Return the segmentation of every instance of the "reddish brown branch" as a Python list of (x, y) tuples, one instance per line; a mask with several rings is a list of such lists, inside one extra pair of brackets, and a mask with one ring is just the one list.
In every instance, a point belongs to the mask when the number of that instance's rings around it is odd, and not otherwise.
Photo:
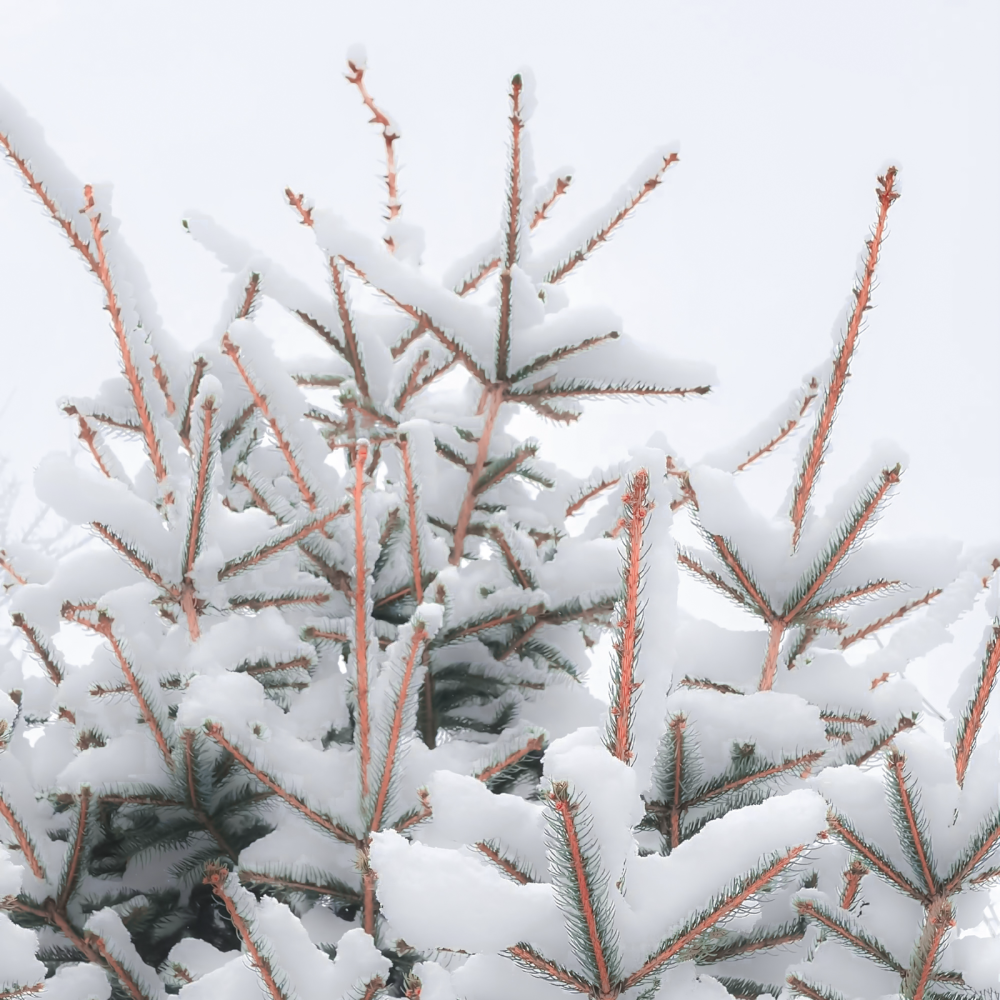
[(161, 365), (157, 354), (152, 354), (151, 359), (153, 366), (153, 374), (161, 390), (165, 399), (166, 411), (168, 416), (172, 416), (176, 411), (176, 405), (169, 391), (169, 381), (166, 374)]
[(928, 892), (932, 893), (936, 890), (937, 882), (930, 866), (922, 836), (918, 825), (910, 791), (905, 780), (905, 756), (894, 749), (890, 755), (889, 766), (896, 785), (899, 797), (914, 848), (920, 862), (921, 870)]
[(807, 998), (807, 1000), (839, 1000), (839, 998), (822, 990), (817, 986), (807, 983), (799, 977), (795, 975), (789, 975), (786, 980), (787, 984), (795, 991), (796, 995)]
[(302, 498), (311, 511), (316, 509), (317, 501), (314, 493), (307, 483), (304, 475), (294, 455), (290, 444), (283, 433), (265, 398), (256, 385), (241, 360), (239, 347), (225, 333), (222, 342), (222, 351), (232, 360), (240, 375), (249, 390), (258, 409), (270, 426), (276, 442), (283, 455)]
[(721, 558), (756, 606), (757, 610), (766, 621), (771, 622), (777, 617), (767, 600), (752, 581), (749, 575), (731, 550), (726, 540), (720, 535), (716, 534), (711, 536)]
[(641, 630), (639, 600), (642, 569), (642, 542), (647, 518), (654, 505), (648, 496), (649, 477), (646, 469), (640, 469), (632, 478), (622, 499), (625, 510), (624, 525), (627, 536), (627, 562), (624, 575), (624, 599), (622, 603), (622, 619), (616, 623), (620, 633), (616, 644), (619, 664), (616, 674), (616, 688), (610, 711), (614, 733), (609, 748), (613, 756), (628, 764), (633, 760), (631, 723), (634, 700), (642, 683), (635, 680), (636, 661)]
[(917, 965), (909, 970), (903, 985), (907, 994), (915, 1000), (924, 1000), (928, 986), (935, 977), (934, 970), (939, 951), (949, 930), (955, 923), (951, 907), (946, 898), (939, 897), (932, 903), (927, 912), (924, 927), (915, 952), (922, 957)]
[(79, 873), (81, 856), (86, 837), (86, 827), (91, 797), (91, 788), (84, 786), (79, 793), (79, 807), (76, 831), (67, 867), (65, 879), (55, 904), (58, 910), (64, 913), (74, 890)]
[(565, 514), (567, 518), (575, 514), (592, 499), (604, 491), (616, 485), (621, 481), (619, 476), (609, 480), (604, 480), (598, 485), (587, 491), (567, 506)]
[(348, 512), (349, 507), (346, 503), (340, 507), (306, 524), (294, 533), (262, 547), (235, 560), (228, 562), (219, 570), (218, 577), (221, 581), (260, 563), (281, 551), (300, 542), (314, 532), (322, 529), (332, 520)]
[(192, 414), (195, 400), (197, 396), (203, 376), (208, 366), (207, 359), (198, 356), (194, 363), (194, 369), (188, 391), (184, 414), (179, 432), (179, 436), (185, 447), (189, 447)]
[(585, 980), (576, 974), (541, 956), (526, 944), (519, 944), (507, 948), (508, 953), (516, 960), (544, 974), (549, 978), (581, 993), (593, 995), (593, 987)]
[(989, 698), (995, 685), (1000, 667), (1000, 625), (995, 625), (987, 650), (982, 670), (974, 693), (961, 722), (955, 748), (955, 761), (957, 781), (960, 786), (964, 784), (964, 780), (978, 734), (982, 726)]
[(383, 812), (388, 796), (399, 746), (403, 736), (403, 719), (410, 686), (419, 655), (427, 633), (422, 623), (413, 632), (394, 711), (378, 794), (369, 828), (373, 831), (380, 830)]
[(511, 156), (508, 183), (508, 210), (506, 230), (504, 236), (503, 267), (500, 274), (500, 309), (498, 323), (496, 358), (497, 381), (503, 382), (507, 381), (512, 314), (512, 270), (518, 259), (519, 248), (521, 201), (521, 136), (524, 124), (521, 115), (522, 80), (520, 75), (514, 75), (511, 87)]
[(423, 588), (418, 527), (417, 523), (416, 494), (411, 463), (408, 439), (404, 436), (398, 441), (404, 470), (410, 543), (411, 567), (413, 582), (413, 590), (417, 605), (423, 604)]
[(809, 384), (809, 390), (803, 399), (797, 416), (789, 420), (779, 431), (777, 435), (751, 455), (736, 467), (735, 471), (742, 471), (761, 457), (774, 451), (787, 436), (796, 428), (814, 400), (818, 389), (818, 382), (814, 377)]
[(41, 663), (53, 684), (58, 686), (63, 679), (63, 674), (45, 640), (34, 626), (29, 625), (24, 617), (19, 611), (11, 615), (12, 625), (21, 630), (36, 656)]
[(133, 1000), (150, 1000), (130, 973), (114, 956), (109, 950), (104, 940), (99, 935), (89, 934), (86, 940), (100, 956), (103, 961), (114, 973), (122, 985), (127, 991)]
[(841, 893), (839, 904), (842, 909), (849, 910), (857, 897), (862, 878), (868, 873), (869, 869), (858, 860), (854, 860), (844, 873), (844, 883)]
[(249, 279), (244, 291), (244, 296), (235, 316), (236, 319), (247, 319), (251, 314), (254, 307), (256, 298), (260, 289), (261, 275), (256, 272), (251, 272)]
[(680, 845), (680, 820), (682, 809), (682, 804), (684, 753), (683, 734), (686, 727), (686, 718), (682, 713), (670, 719), (669, 728), (674, 750), (673, 797), (669, 806), (669, 823), (668, 844), (671, 850)]
[(793, 498), (791, 517), (794, 526), (793, 544), (798, 544), (807, 508), (823, 460), (837, 409), (849, 376), (850, 362), (856, 347), (863, 317), (868, 308), (874, 275), (885, 230), (887, 216), (890, 206), (899, 197), (894, 187), (897, 170), (891, 166), (884, 175), (878, 178), (879, 211), (874, 231), (866, 244), (868, 252), (860, 282), (854, 290), (855, 304), (843, 342), (838, 352), (814, 433)]
[(556, 177), (555, 184), (547, 198), (536, 206), (529, 228), (533, 231), (540, 223), (548, 218), (548, 213), (554, 205), (568, 189), (572, 181), (571, 175)]
[(542, 750), (545, 742), (542, 736), (532, 737), (521, 747), (509, 754), (500, 761), (487, 767), (475, 775), (478, 780), (485, 783), (503, 771), (517, 763), (532, 752), (538, 752)]
[(782, 639), (787, 626), (783, 619), (769, 621), (768, 643), (758, 689), (760, 691), (768, 691), (772, 690), (776, 674)]
[(354, 483), (351, 489), (354, 514), (355, 540), (355, 579), (353, 600), (354, 616), (354, 651), (356, 663), (356, 693), (358, 705), (358, 726), (362, 795), (367, 797), (369, 788), (370, 744), (370, 718), (368, 698), (369, 678), (368, 674), (367, 603), (367, 565), (365, 549), (364, 508), (365, 466), (368, 448), (362, 443), (357, 447), (354, 464)]
[(234, 901), (224, 887), (229, 871), (225, 866), (211, 864), (206, 867), (204, 883), (211, 886), (213, 892), (225, 905), (230, 919), (242, 942), (252, 963), (260, 976), (272, 1000), (288, 1000), (278, 985), (274, 972), (268, 959), (260, 953), (245, 920), (238, 912)]
[(828, 816), (829, 828), (856, 853), (862, 857), (870, 870), (876, 870), (908, 895), (921, 902), (926, 900), (925, 894), (904, 877), (882, 854), (866, 843), (835, 814), (831, 812)]
[(13, 833), (18, 845), (34, 876), (40, 880), (44, 880), (46, 876), (45, 870), (35, 851), (27, 831), (14, 814), (13, 810), (0, 794), (0, 816), (7, 824)]
[[(863, 765), (891, 742), (899, 733), (911, 728), (915, 725), (914, 719), (906, 716), (902, 716), (894, 729), (877, 741), (863, 754), (850, 762), (857, 766)], [(873, 681), (872, 689), (878, 684)], [(888, 677), (884, 675), (880, 680), (884, 680)]]
[(4, 550), (0, 549), (0, 567), (8, 573), (16, 583), (23, 585), (27, 583), (27, 579), (15, 570), (9, 556)]
[(513, 862), (501, 854), (487, 842), (482, 841), (475, 844), (476, 849), (507, 874), (523, 885), (537, 881), (522, 870)]
[(679, 160), (677, 153), (671, 153), (663, 157), (662, 164), (652, 176), (646, 180), (640, 189), (609, 221), (604, 227), (591, 237), (582, 247), (578, 249), (564, 262), (552, 270), (545, 278), (546, 283), (555, 283), (561, 280), (588, 257), (599, 245), (607, 240), (610, 235), (629, 215), (661, 182), (663, 176), (670, 166)]
[(121, 354), (124, 372), (142, 429), (143, 436), (157, 482), (163, 482), (167, 475), (167, 471), (146, 396), (143, 381), (134, 362), (104, 246), (105, 231), (101, 229), (101, 215), (94, 210), (93, 188), (89, 185), (85, 186), (86, 208), (89, 214), (92, 235), (96, 251), (96, 268), (92, 266), (105, 291), (106, 305)]
[(622, 991), (632, 988), (679, 953), (706, 931), (715, 926), (727, 916), (738, 909), (749, 899), (767, 887), (767, 885), (793, 864), (806, 849), (804, 844), (792, 848), (773, 862), (756, 877), (745, 882), (742, 888), (728, 896), (709, 914), (694, 924), (686, 931), (674, 939), (656, 954), (650, 957), (640, 968), (625, 979), (621, 985)]
[(871, 497), (859, 513), (855, 523), (840, 542), (837, 548), (794, 607), (785, 614), (785, 619), (790, 621), (806, 607), (835, 572), (840, 563), (861, 536), (867, 524), (890, 489), (899, 482), (901, 467), (897, 465), (892, 469), (882, 470), (880, 483)]
[(332, 898), (351, 903), (361, 903), (361, 894), (341, 887), (315, 884), (298, 880), (290, 879), (267, 873), (247, 869), (241, 867), (238, 874), (241, 882), (254, 884), (269, 885), (295, 892), (311, 893)]
[(359, 343), (356, 335), (347, 297), (347, 291), (341, 266), (337, 258), (331, 257), (329, 263), (333, 288), (337, 305), (338, 315), (344, 336), (347, 359), (351, 365), (359, 392), (366, 398), (370, 397), (370, 392), (365, 371), (362, 363)]
[(109, 478), (113, 477), (98, 449), (96, 434), (87, 421), (74, 405), (68, 405), (63, 408), (66, 415), (77, 417), (79, 430), (77, 436), (87, 447), (102, 473)]
[(846, 648), (865, 638), (895, 621), (899, 620), (912, 610), (927, 604), (942, 593), (942, 589), (935, 589), (917, 599), (902, 606), (890, 614), (881, 618), (856, 632), (842, 638), (840, 644), (841, 648)]
[(515, 555), (508, 541), (501, 529), (495, 528), (490, 532), (490, 536), (499, 547), (507, 565), (521, 587), (526, 590), (532, 589), (532, 585)]
[(504, 394), (503, 386), (494, 386), (484, 391), (480, 406), (485, 413), (483, 427), (478, 441), (477, 454), (460, 509), (456, 526), (453, 546), (449, 561), (453, 565), (458, 565), (464, 556), (464, 544), (475, 505), (478, 483), (481, 478), (487, 461), (490, 443)]
[[(601, 992), (606, 996), (610, 995), (611, 981), (603, 944), (598, 930), (596, 913), (592, 899), (585, 860), (579, 840), (575, 818), (576, 808), (569, 798), (566, 783), (555, 783), (548, 798), (561, 821), (565, 830), (569, 855), (580, 900), (580, 906), (585, 922), (598, 973)], [(637, 491), (644, 498), (644, 486), (641, 491)]]
[(169, 769), (174, 770), (174, 763), (170, 746), (149, 703), (141, 689), (135, 672), (113, 630), (114, 620), (104, 612), (100, 612), (96, 624), (81, 618), (74, 619), (79, 623), (83, 624), (104, 637), (108, 641), (131, 692), (137, 703), (144, 720), (149, 727)]
[(748, 609), (751, 607), (745, 596), (735, 588), (730, 585), (717, 573), (708, 569), (692, 557), (683, 552), (679, 551), (677, 557), (678, 563), (708, 582), (721, 591), (727, 596)]
[[(399, 215), (401, 206), (398, 195), (398, 169), (395, 156), (394, 143), (400, 138), (386, 114), (380, 110), (369, 93), (364, 82), (365, 68), (348, 59), (348, 65), (351, 72), (345, 75), (347, 80), (358, 88), (365, 106), (372, 114), (372, 123), (380, 127), (385, 145), (387, 197), (387, 220), (391, 221)], [(390, 250), (396, 250), (391, 237), (386, 237), (386, 243)]]
[(227, 739), (221, 726), (217, 723), (207, 723), (205, 728), (206, 734), (232, 755), (249, 773), (309, 820), (331, 834), (339, 841), (356, 846), (360, 843), (358, 839), (349, 832), (332, 821), (329, 817), (319, 814), (300, 799), (285, 789), (263, 770), (255, 765), (241, 750)]

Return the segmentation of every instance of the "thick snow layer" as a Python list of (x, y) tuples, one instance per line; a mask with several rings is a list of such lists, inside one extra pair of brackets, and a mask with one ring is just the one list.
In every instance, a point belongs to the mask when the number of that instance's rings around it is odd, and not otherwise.
[[(680, 845), (668, 856), (652, 855), (630, 859), (626, 876), (625, 895), (631, 909), (633, 926), (621, 932), (627, 955), (641, 961), (665, 938), (692, 917), (705, 911), (706, 902), (718, 893), (723, 893), (772, 856), (780, 855), (797, 846), (809, 848), (826, 828), (826, 806), (821, 797), (811, 790), (800, 789), (757, 805), (739, 809), (708, 823), (698, 835)], [(802, 868), (799, 862), (791, 867), (793, 872)]]
[(111, 983), (106, 973), (99, 967), (89, 963), (61, 965), (52, 977), (46, 980), (45, 989), (41, 996), (46, 1000), (109, 1000), (112, 990)]
[(151, 1000), (166, 1000), (167, 994), (155, 970), (142, 961), (121, 918), (115, 910), (107, 907), (90, 915), (85, 925), (85, 930), (101, 938), (110, 954), (123, 966), (145, 996)]
[[(35, 956), (37, 945), (37, 938), (34, 931), (14, 924), (6, 914), (0, 912), (0, 992), (11, 989), (15, 986), (30, 986), (44, 980), (46, 972), (45, 967)], [(4, 878), (3, 863), (0, 859), (0, 879)], [(7, 894), (0, 891), (0, 897)]]
[[(563, 955), (567, 949), (561, 918), (549, 885), (516, 885), (482, 859), (466, 852), (433, 847), (419, 843), (409, 843), (393, 830), (373, 835), (371, 855), (373, 868), (379, 873), (378, 896), (389, 920), (413, 947), (431, 949), (442, 947), (477, 952), (496, 952), (526, 939), (550, 954)], [(436, 899), (435, 907), (427, 907), (427, 899)]]

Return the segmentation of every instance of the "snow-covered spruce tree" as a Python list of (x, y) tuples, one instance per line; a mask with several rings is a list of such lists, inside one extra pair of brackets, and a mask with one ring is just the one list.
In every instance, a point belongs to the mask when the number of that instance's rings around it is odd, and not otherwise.
[[(494, 795), (490, 819), (474, 805), (484, 797), (474, 781), (440, 773), (431, 780), (436, 815), (408, 843), (390, 833), (378, 835), (372, 855), (387, 917), (411, 943), (479, 953), (450, 977), (457, 996), (531, 995), (531, 983), (493, 955), (501, 952), (544, 981), (597, 998), (648, 992), (681, 997), (722, 988), (737, 997), (790, 995), (827, 996), (807, 985), (827, 970), (805, 960), (817, 954), (839, 969), (841, 959), (819, 946), (838, 921), (809, 896), (854, 887), (878, 850), (865, 844), (853, 863), (831, 849), (815, 853), (808, 868), (792, 872), (791, 858), (801, 859), (825, 821), (808, 789), (773, 797), (789, 779), (822, 772), (814, 782), (823, 790), (869, 779), (864, 764), (886, 751), (892, 768), (900, 768), (896, 736), (916, 729), (920, 696), (899, 674), (909, 659), (943, 641), (943, 625), (975, 600), (982, 573), (958, 573), (954, 551), (923, 545), (918, 561), (864, 537), (899, 467), (885, 468), (848, 514), (807, 520), (802, 492), (816, 482), (869, 297), (896, 176), (892, 170), (879, 182), (879, 212), (842, 339), (828, 367), (807, 380), (809, 394), (824, 397), (795, 491), (792, 518), (772, 529), (738, 500), (730, 475), (707, 467), (684, 473), (673, 459), (637, 456), (618, 525), (597, 516), (599, 530), (620, 533), (626, 548), (610, 711), (605, 733), (584, 729), (551, 744), (545, 756), (544, 807)], [(669, 507), (691, 509), (713, 553), (680, 553), (680, 564), (765, 621), (766, 631), (740, 635), (688, 621), (674, 638), (658, 612), (644, 640), (661, 658), (652, 671), (636, 657), (640, 627), (640, 551), (673, 552), (669, 533), (647, 533), (646, 516), (662, 529)], [(918, 983), (962, 988), (961, 969), (984, 963), (977, 940), (952, 949), (962, 957), (949, 976), (932, 964), (940, 922), (931, 914), (910, 967), (893, 959), (906, 997), (945, 994), (916, 992)], [(961, 878), (948, 884), (948, 893), (989, 881), (995, 795), (978, 789), (973, 826), (982, 827), (971, 848), (962, 840)], [(642, 596), (656, 612), (672, 606), (668, 567), (653, 558)], [(461, 845), (486, 844), (494, 863), (521, 888), (487, 879)], [(842, 651), (894, 625), (889, 646), (848, 662)], [(878, 961), (890, 953), (841, 921), (842, 938)], [(981, 692), (965, 711), (961, 742), (968, 748), (984, 712)], [(716, 890), (714, 900), (685, 892), (684, 872), (700, 866), (698, 886)], [(831, 831), (861, 844), (846, 820), (830, 813)], [(732, 920), (735, 911), (766, 890), (753, 918)], [(666, 727), (660, 712), (671, 658), (679, 680), (666, 698)], [(419, 902), (436, 891), (447, 905), (430, 917)], [(800, 398), (778, 437), (788, 437), (806, 407)], [(658, 850), (644, 858), (629, 828), (642, 818), (641, 842)], [(979, 922), (983, 903), (971, 894), (966, 926)], [(879, 930), (892, 934), (900, 913), (887, 909)], [(864, 969), (850, 980), (851, 997), (868, 988)], [(977, 690), (993, 680), (995, 654), (990, 653)], [(997, 979), (995, 969), (978, 970), (972, 989)], [(884, 597), (888, 605), (860, 615), (856, 605)], [(865, 996), (884, 996), (893, 984), (881, 979)], [(751, 462), (774, 448), (775, 439), (750, 451)], [(661, 468), (675, 491), (656, 481), (647, 468)], [(797, 628), (799, 632), (782, 656), (782, 634)], [(622, 481), (610, 472), (594, 481), (605, 486)], [(851, 728), (869, 734), (857, 751)], [(995, 755), (982, 766), (996, 783)], [(934, 573), (945, 587), (926, 588)], [(941, 909), (924, 887), (924, 902)]]
[[(375, 994), (414, 961), (379, 917), (368, 847), (378, 830), (410, 831), (432, 813), (426, 787), (433, 772), (473, 773), (481, 789), (514, 786), (546, 745), (597, 711), (575, 677), (618, 592), (613, 540), (594, 530), (572, 538), (565, 527), (593, 491), (534, 459), (536, 444), (514, 440), (504, 426), (519, 404), (557, 420), (573, 420), (588, 396), (702, 394), (702, 372), (643, 355), (606, 311), (568, 309), (559, 285), (655, 187), (677, 154), (664, 153), (599, 221), (545, 259), (532, 256), (529, 237), (570, 182), (564, 175), (535, 188), (524, 127), (529, 103), (522, 77), (513, 80), (510, 171), (501, 238), (487, 245), (456, 290), (437, 288), (405, 259), (415, 234), (401, 225), (393, 149), (397, 134), (366, 92), (363, 63), (353, 59), (350, 76), (383, 129), (388, 157), (389, 225), (385, 246), (371, 245), (289, 191), (291, 206), (318, 237), (329, 264), (332, 302), (325, 302), (268, 260), (249, 254), (202, 219), (187, 225), (238, 270), (233, 299), (212, 342), (189, 357), (162, 330), (139, 267), (119, 237), (103, 191), (78, 184), (46, 150), (40, 133), (6, 97), (0, 110), (0, 144), (99, 283), (121, 358), (121, 373), (94, 398), (64, 401), (90, 459), (86, 466), (55, 456), (38, 469), (37, 493), (103, 543), (17, 584), (13, 621), (42, 670), (4, 673), (13, 693), (0, 762), (3, 837), (24, 862), (23, 884), (3, 895), (9, 920), (38, 931), (38, 958), (58, 974), (44, 989), (85, 981), (73, 970), (88, 962), (110, 973), (108, 989), (137, 999), (182, 986), (189, 994), (244, 995), (259, 980), (273, 998)], [(249, 318), (266, 293), (319, 334), (330, 354), (287, 369)], [(52, 639), (64, 622), (99, 639), (89, 663), (68, 666)], [(360, 277), (394, 307), (391, 316), (354, 313), (348, 286)], [(129, 477), (119, 459), (118, 436), (141, 443), (143, 464)], [(454, 368), (466, 372), (465, 384), (438, 391), (439, 379)], [(20, 735), (38, 719), (33, 746)], [(6, 992), (38, 990), (19, 979)]]
[[(451, 973), (427, 961), (416, 969), (421, 979), (435, 983), (434, 997), (558, 997), (567, 990), (599, 1000), (617, 997), (697, 997), (757, 996), (695, 964), (754, 920), (752, 910), (778, 888), (811, 884), (806, 862), (825, 827), (824, 803), (815, 792), (803, 788), (729, 813), (695, 833), (668, 854), (640, 850), (633, 831), (645, 812), (640, 793), (649, 786), (663, 721), (675, 616), (658, 612), (675, 598), (676, 568), (658, 552), (672, 552), (670, 490), (664, 474), (665, 454), (651, 450), (635, 454), (630, 468), (624, 470), (619, 497), (596, 517), (622, 538), (622, 585), (615, 615), (615, 651), (610, 703), (602, 724), (579, 729), (550, 743), (544, 758), (545, 777), (539, 802), (504, 793), (490, 796), (473, 777), (438, 771), (430, 781), (435, 814), (408, 842), (392, 830), (375, 836), (371, 858), (379, 874), (378, 893), (389, 923), (418, 949), (469, 952), (474, 955)], [(487, 844), (495, 871), (486, 871), (469, 846)], [(420, 901), (434, 895), (440, 904), (429, 910)], [(644, 621), (643, 603), (658, 610)]]
[(820, 932), (820, 943), (810, 960), (790, 969), (787, 980), (796, 995), (821, 1000), (849, 997), (870, 1000), (899, 992), (907, 1000), (982, 998), (1000, 996), (1000, 948), (979, 936), (987, 894), (1000, 880), (1000, 808), (996, 782), (1000, 745), (990, 703), (1000, 669), (997, 562), (994, 558), (983, 581), (989, 594), (977, 604), (976, 614), (987, 619), (978, 657), (962, 675), (952, 700), (945, 742), (918, 727), (898, 736), (880, 769), (835, 768), (819, 776), (816, 785), (829, 802), (829, 831), (837, 845), (829, 851), (828, 867), (836, 863), (843, 874), (839, 885), (815, 888), (797, 895), (796, 908)]
[[(667, 699), (667, 728), (658, 753), (642, 827), (659, 835), (658, 849), (670, 853), (716, 817), (771, 796), (795, 776), (805, 778), (837, 765), (863, 766), (892, 748), (895, 737), (916, 726), (923, 699), (902, 674), (908, 662), (949, 638), (945, 627), (972, 604), (981, 579), (971, 569), (960, 573), (956, 547), (922, 540), (919, 547), (883, 544), (869, 536), (871, 528), (900, 477), (901, 465), (881, 446), (856, 481), (839, 490), (821, 517), (812, 512), (813, 497), (871, 298), (876, 267), (890, 209), (897, 197), (895, 168), (877, 180), (878, 211), (832, 357), (803, 380), (803, 384), (765, 425), (741, 442), (687, 472), (673, 457), (667, 462), (675, 509), (685, 511), (704, 549), (680, 548), (679, 566), (763, 624), (763, 630), (736, 632), (696, 618), (681, 624), (676, 645), (677, 680)], [(772, 895), (756, 925), (746, 933), (721, 938), (698, 957), (741, 996), (780, 990), (786, 967), (797, 952), (804, 958), (815, 942), (802, 915), (793, 911), (790, 887)], [(812, 410), (812, 432), (803, 438), (798, 473), (785, 502), (787, 512), (769, 521), (744, 499), (737, 480), (806, 423)], [(819, 867), (810, 877), (839, 879), (840, 873)], [(886, 646), (876, 639), (885, 629), (892, 634)]]

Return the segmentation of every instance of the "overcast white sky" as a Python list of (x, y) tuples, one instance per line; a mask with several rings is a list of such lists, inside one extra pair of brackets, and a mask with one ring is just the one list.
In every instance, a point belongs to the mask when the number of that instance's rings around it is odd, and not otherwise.
[[(496, 226), (502, 206), (508, 77), (523, 65), (534, 69), (539, 105), (531, 126), (539, 176), (568, 163), (577, 181), (550, 224), (553, 234), (605, 200), (656, 143), (678, 140), (682, 162), (642, 211), (568, 285), (571, 295), (618, 309), (630, 332), (672, 354), (712, 362), (720, 378), (709, 399), (661, 405), (596, 405), (575, 429), (545, 431), (546, 452), (578, 471), (615, 458), (659, 428), (690, 460), (740, 433), (775, 406), (827, 353), (875, 207), (874, 176), (890, 161), (900, 164), (902, 197), (894, 209), (872, 316), (837, 430), (826, 485), (832, 487), (864, 459), (873, 440), (894, 439), (907, 459), (904, 486), (882, 524), (886, 534), (951, 534), (975, 543), (998, 537), (998, 374), (1000, 370), (1000, 197), (996, 177), (1000, 139), (1000, 4), (988, 2), (773, 2), (441, 2), (182, 0), (163, 2), (0, 0), (0, 81), (45, 128), (51, 145), (81, 180), (115, 183), (114, 208), (128, 240), (147, 268), (166, 327), (188, 345), (204, 339), (217, 318), (226, 280), (213, 260), (184, 234), (179, 221), (190, 208), (201, 209), (319, 284), (323, 265), (281, 198), (289, 183), (373, 233), (379, 231), (381, 143), (342, 74), (348, 45), (367, 45), (370, 88), (402, 128), (404, 216), (428, 231), (427, 266), (438, 270), (479, 242)], [(9, 168), (0, 171), (0, 406), (0, 447), (26, 480), (44, 452), (72, 445), (71, 429), (54, 405), (58, 395), (88, 394), (115, 371), (115, 352), (97, 287)]]

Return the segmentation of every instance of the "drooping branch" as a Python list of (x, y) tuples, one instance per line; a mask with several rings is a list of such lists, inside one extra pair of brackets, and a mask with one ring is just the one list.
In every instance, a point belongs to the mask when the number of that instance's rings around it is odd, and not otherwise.
[(810, 446), (807, 451), (799, 478), (794, 491), (790, 514), (794, 528), (793, 545), (798, 543), (812, 492), (824, 458), (836, 412), (848, 380), (850, 365), (857, 343), (864, 313), (868, 310), (874, 275), (885, 230), (889, 208), (899, 195), (894, 188), (897, 171), (896, 167), (890, 167), (884, 176), (879, 177), (876, 191), (879, 203), (877, 220), (871, 237), (866, 243), (868, 253), (860, 279), (854, 290), (855, 303), (845, 336), (837, 355)]
[(537, 881), (513, 861), (501, 853), (497, 845), (486, 841), (480, 841), (475, 844), (475, 848), (506, 874), (520, 884), (525, 885)]
[(251, 394), (258, 409), (270, 427), (276, 442), (284, 457), (290, 471), (292, 479), (298, 489), (303, 500), (311, 511), (317, 508), (316, 495), (308, 484), (290, 445), (268, 403), (266, 398), (255, 383), (241, 359), (239, 347), (225, 333), (222, 342), (222, 350), (232, 361)]
[(6, 823), (13, 834), (23, 856), (27, 862), (33, 875), (40, 880), (44, 880), (46, 876), (45, 870), (39, 857), (26, 827), (17, 817), (12, 807), (4, 798), (0, 789), (0, 816)]
[[(141, 715), (149, 728), (168, 768), (172, 771), (175, 766), (170, 745), (159, 720), (154, 712), (131, 663), (114, 631), (114, 619), (105, 612), (99, 611), (96, 623), (78, 616), (72, 619), (104, 637), (109, 644), (130, 691), (137, 702)], [(64, 608), (64, 617), (68, 617)]]
[(328, 817), (316, 812), (302, 800), (279, 784), (273, 777), (260, 767), (254, 764), (247, 755), (227, 738), (221, 725), (217, 723), (207, 723), (205, 727), (206, 734), (228, 752), (255, 778), (309, 820), (332, 835), (338, 840), (344, 843), (358, 846), (359, 840), (347, 830), (334, 822)]
[(163, 482), (167, 475), (167, 470), (146, 395), (143, 380), (135, 365), (104, 245), (105, 231), (101, 229), (101, 215), (96, 213), (92, 187), (88, 184), (85, 188), (86, 208), (90, 222), (93, 241), (96, 251), (96, 267), (94, 271), (105, 291), (106, 305), (121, 354), (124, 372), (142, 429), (142, 433), (157, 482)]
[(246, 950), (249, 958), (259, 975), (271, 1000), (292, 1000), (280, 987), (270, 961), (260, 951), (245, 919), (238, 911), (235, 901), (225, 887), (230, 871), (224, 866), (212, 864), (207, 867), (203, 882), (211, 887), (213, 892), (224, 904), (230, 919)]
[(567, 518), (571, 517), (584, 507), (589, 501), (595, 498), (606, 490), (616, 485), (620, 482), (620, 477), (616, 477), (609, 479), (604, 479), (597, 485), (584, 491), (572, 501), (568, 505), (565, 512)]
[(360, 904), (361, 894), (345, 885), (322, 884), (287, 878), (271, 873), (263, 872), (241, 867), (238, 873), (241, 882), (253, 885), (266, 885), (292, 892), (298, 892), (326, 897), (350, 904)]
[(98, 448), (97, 434), (89, 424), (84, 415), (73, 405), (67, 405), (62, 408), (68, 416), (77, 418), (79, 430), (77, 436), (87, 447), (101, 472), (108, 478), (112, 478), (112, 474)]
[(795, 904), (797, 912), (818, 924), (844, 941), (849, 947), (871, 959), (883, 967), (902, 976), (905, 972), (903, 966), (878, 942), (857, 928), (853, 928), (845, 921), (839, 918), (835, 914), (812, 899), (797, 900)]
[(56, 657), (41, 633), (33, 626), (29, 625), (22, 613), (17, 612), (11, 615), (12, 624), (22, 632), (35, 655), (42, 665), (54, 685), (58, 686), (63, 681), (63, 670), (56, 661)]
[(545, 958), (524, 942), (507, 948), (507, 952), (520, 964), (533, 972), (538, 973), (558, 984), (591, 996), (594, 988), (582, 977)]
[(543, 736), (535, 736), (528, 739), (525, 744), (478, 772), (475, 776), (477, 780), (486, 783), (506, 769), (515, 765), (533, 752), (539, 752), (544, 748), (545, 740)]
[(320, 531), (334, 519), (347, 513), (350, 506), (345, 503), (335, 510), (330, 511), (297, 529), (238, 558), (228, 562), (217, 572), (220, 582), (258, 565), (279, 552), (299, 543), (315, 531)]

